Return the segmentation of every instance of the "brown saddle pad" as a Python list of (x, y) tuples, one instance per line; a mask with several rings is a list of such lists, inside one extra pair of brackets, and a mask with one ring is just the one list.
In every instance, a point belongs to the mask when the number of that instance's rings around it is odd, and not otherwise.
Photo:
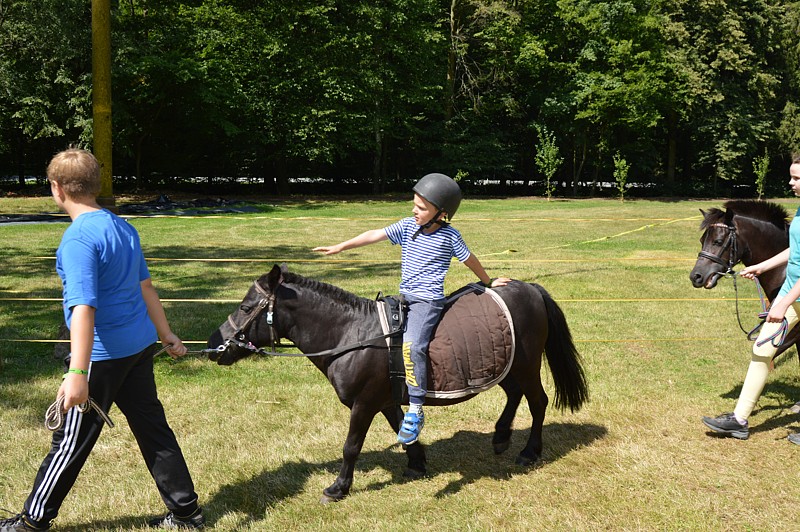
[(514, 335), (512, 319), (503, 300), (492, 290), (476, 291), (467, 286), (454, 294), (465, 293), (447, 305), (433, 336), (429, 348), (428, 397), (441, 398), (456, 398), (485, 391), (501, 381), (509, 371), (514, 355)]

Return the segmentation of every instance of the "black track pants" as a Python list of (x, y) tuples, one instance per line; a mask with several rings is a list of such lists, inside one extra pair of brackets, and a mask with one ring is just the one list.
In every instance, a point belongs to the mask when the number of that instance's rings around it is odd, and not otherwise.
[[(153, 357), (157, 349), (157, 343), (135, 355), (120, 359), (90, 363), (89, 394), (107, 413), (114, 402), (126, 418), (136, 439), (147, 466), (168, 509), (179, 515), (190, 515), (197, 507), (197, 496), (185, 461), (174, 434), (168, 425), (162, 405), (158, 398), (153, 371)], [(51, 449), (41, 465), (36, 477), (33, 489), (24, 506), (26, 514), (33, 520), (41, 524), (46, 524), (56, 517), (64, 499), (72, 487), (100, 434), (104, 423), (92, 408), (83, 414), (74, 406), (66, 413), (64, 426), (53, 434)]]

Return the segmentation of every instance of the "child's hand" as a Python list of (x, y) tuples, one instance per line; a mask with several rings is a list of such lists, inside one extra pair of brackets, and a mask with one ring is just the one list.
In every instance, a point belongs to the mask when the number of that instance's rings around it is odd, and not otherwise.
[(777, 303), (772, 305), (769, 310), (768, 314), (765, 321), (772, 323), (780, 323), (784, 319), (788, 306), (784, 303), (785, 297)]
[(89, 398), (89, 393), (88, 380), (87, 375), (71, 373), (67, 373), (63, 380), (58, 392), (57, 397), (64, 396), (64, 405), (63, 407), (64, 413), (73, 407), (87, 402)]
[(756, 264), (758, 265), (754, 265), (746, 267), (740, 271), (739, 275), (752, 280), (762, 273), (760, 268), (760, 264)]
[(492, 288), (496, 287), (505, 286), (510, 282), (512, 281), (512, 279), (503, 277), (501, 277), (493, 280), (490, 286)]
[(164, 345), (169, 345), (166, 352), (174, 359), (184, 356), (188, 351), (186, 347), (178, 336), (171, 332), (163, 336), (161, 340)]
[(313, 251), (320, 252), (326, 255), (331, 255), (339, 253), (342, 250), (337, 246), (319, 246), (321, 247), (316, 247), (311, 250)]

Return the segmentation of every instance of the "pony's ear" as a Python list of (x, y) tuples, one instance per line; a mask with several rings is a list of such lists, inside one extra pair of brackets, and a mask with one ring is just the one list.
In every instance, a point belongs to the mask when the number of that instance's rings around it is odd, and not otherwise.
[(282, 274), (284, 270), (276, 264), (272, 269), (267, 275), (268, 288), (272, 291), (281, 283), (282, 279)]
[(707, 216), (706, 212), (702, 209), (699, 209), (699, 210), (705, 219), (706, 215)]
[(726, 209), (724, 220), (727, 225), (731, 225), (733, 219), (736, 214), (736, 213), (729, 209), (727, 211)]

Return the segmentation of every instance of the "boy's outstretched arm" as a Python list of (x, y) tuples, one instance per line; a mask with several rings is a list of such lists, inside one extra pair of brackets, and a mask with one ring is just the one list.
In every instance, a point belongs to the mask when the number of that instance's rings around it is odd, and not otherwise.
[(182, 342), (179, 337), (172, 332), (165, 314), (162, 304), (156, 291), (149, 278), (141, 282), (141, 288), (143, 297), (148, 311), (148, 315), (155, 325), (159, 338), (164, 345), (172, 345), (167, 350), (168, 354), (174, 358), (183, 356), (187, 353), (187, 349)]
[(492, 280), (485, 270), (477, 257), (471, 253), (468, 259), (463, 263), (474, 272), (485, 286), (495, 287), (504, 286), (510, 282), (511, 278), (500, 277)]
[(333, 255), (346, 250), (364, 246), (389, 239), (384, 229), (373, 229), (365, 232), (351, 239), (332, 246), (322, 246), (313, 248), (312, 251), (317, 251), (327, 255)]

